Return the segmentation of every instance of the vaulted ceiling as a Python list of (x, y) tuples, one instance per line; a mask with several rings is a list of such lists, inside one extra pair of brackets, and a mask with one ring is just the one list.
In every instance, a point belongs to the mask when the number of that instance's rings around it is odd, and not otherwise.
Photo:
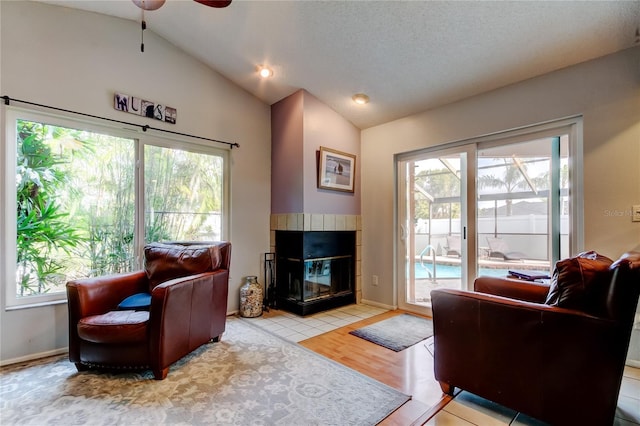
[[(360, 128), (366, 128), (475, 95), (634, 46), (640, 46), (640, 1), (284, 1), (252, 1), (234, 0), (229, 7), (222, 9), (209, 8), (190, 0), (168, 0), (159, 10), (145, 12), (147, 27), (267, 103), (272, 104), (300, 89), (305, 89)], [(139, 22), (142, 12), (129, 0), (91, 1), (43, 0), (48, 3), (110, 15)], [(257, 76), (256, 67), (262, 63), (274, 70), (272, 78), (262, 80)], [(368, 105), (356, 105), (350, 98), (356, 93), (365, 93), (372, 99)]]

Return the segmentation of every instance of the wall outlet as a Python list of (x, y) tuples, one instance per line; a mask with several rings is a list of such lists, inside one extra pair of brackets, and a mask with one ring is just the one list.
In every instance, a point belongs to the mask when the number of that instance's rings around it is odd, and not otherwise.
[(379, 282), (379, 277), (377, 275), (373, 275), (372, 278), (372, 285), (374, 286), (378, 286)]
[(640, 222), (640, 205), (635, 205), (633, 206), (632, 207), (632, 222)]

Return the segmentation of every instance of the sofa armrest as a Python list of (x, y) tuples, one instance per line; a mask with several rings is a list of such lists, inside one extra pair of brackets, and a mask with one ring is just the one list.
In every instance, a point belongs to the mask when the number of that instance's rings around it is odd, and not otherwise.
[[(152, 291), (149, 325), (150, 341), (150, 354), (151, 366), (154, 373), (168, 370), (169, 365), (203, 344), (212, 340), (211, 331), (211, 323), (216, 314), (215, 309), (219, 304), (214, 303), (214, 278), (217, 272), (213, 271), (175, 279), (157, 285)], [(226, 299), (224, 306), (226, 310)]]
[(477, 292), (500, 296), (537, 303), (544, 303), (548, 294), (550, 286), (547, 284), (538, 283), (514, 279), (493, 277), (481, 276), (474, 281), (474, 290)]
[(226, 329), (226, 324), (228, 297), (229, 285), (229, 269), (219, 269), (213, 273), (213, 295), (212, 317), (210, 333), (211, 338), (215, 340), (219, 340)]

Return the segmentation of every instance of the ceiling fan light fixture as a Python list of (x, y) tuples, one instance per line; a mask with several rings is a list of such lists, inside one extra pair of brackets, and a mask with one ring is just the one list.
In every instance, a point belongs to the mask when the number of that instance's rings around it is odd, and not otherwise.
[(369, 103), (370, 99), (368, 95), (361, 93), (359, 93), (352, 96), (352, 100), (357, 104), (360, 105), (364, 105), (368, 103)]
[(142, 9), (147, 11), (152, 10), (156, 10), (163, 6), (166, 0), (132, 0), (133, 3), (138, 7)]
[(258, 67), (258, 70), (260, 77), (264, 78), (268, 78), (273, 76), (273, 72), (269, 67), (265, 66), (262, 66)]

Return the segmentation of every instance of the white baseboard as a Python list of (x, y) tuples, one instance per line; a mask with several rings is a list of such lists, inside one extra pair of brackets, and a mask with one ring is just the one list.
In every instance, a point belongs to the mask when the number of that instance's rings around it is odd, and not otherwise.
[(635, 360), (627, 359), (625, 365), (636, 368), (640, 368), (640, 360)]
[[(363, 299), (360, 302), (360, 304), (363, 304), (376, 307), (383, 309), (390, 310), (396, 310), (398, 306), (392, 306), (376, 302)], [(239, 310), (232, 310), (234, 311), (229, 311), (227, 312), (227, 316), (234, 316), (239, 314)]]
[(39, 353), (31, 354), (20, 357), (4, 360), (0, 360), (0, 366), (4, 366), (24, 362), (31, 361), (42, 358), (68, 353), (68, 348), (61, 348)]
[(384, 309), (391, 310), (396, 310), (397, 306), (383, 304), (378, 302), (368, 300), (364, 299), (361, 299), (361, 304), (369, 305), (372, 306)]

